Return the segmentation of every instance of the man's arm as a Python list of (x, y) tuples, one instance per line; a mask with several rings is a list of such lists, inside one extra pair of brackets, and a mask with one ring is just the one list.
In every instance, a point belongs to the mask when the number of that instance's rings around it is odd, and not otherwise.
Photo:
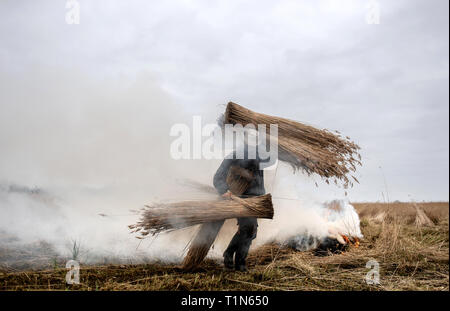
[(228, 191), (229, 189), (228, 185), (226, 181), (227, 176), (229, 169), (233, 163), (234, 159), (224, 159), (214, 176), (213, 182), (214, 186), (221, 195), (222, 195)]

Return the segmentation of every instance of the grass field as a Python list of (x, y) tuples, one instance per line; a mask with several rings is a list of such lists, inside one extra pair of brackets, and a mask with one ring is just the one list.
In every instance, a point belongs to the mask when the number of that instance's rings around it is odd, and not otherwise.
[[(352, 247), (346, 252), (323, 257), (315, 256), (312, 251), (304, 252), (297, 252), (279, 245), (266, 245), (252, 251), (248, 258), (249, 272), (245, 273), (223, 271), (221, 262), (208, 261), (194, 273), (187, 273), (172, 265), (159, 264), (94, 266), (82, 266), (80, 273), (81, 277), (81, 285), (65, 285), (66, 269), (55, 269), (43, 271), (24, 271), (18, 272), (0, 271), (0, 290), (311, 290), (449, 290), (449, 203), (444, 203), (353, 203), (361, 218), (361, 229), (365, 237), (358, 248)], [(365, 266), (369, 260), (375, 260), (379, 263), (380, 285), (371, 285), (366, 283), (365, 278), (370, 269)]]

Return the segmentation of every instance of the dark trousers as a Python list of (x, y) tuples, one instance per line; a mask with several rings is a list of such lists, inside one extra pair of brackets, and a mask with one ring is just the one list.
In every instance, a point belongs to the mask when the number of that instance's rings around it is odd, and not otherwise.
[(258, 224), (257, 223), (257, 218), (251, 217), (246, 218), (238, 218), (238, 225), (239, 227), (237, 232), (232, 239), (224, 253), (224, 260), (225, 266), (231, 268), (233, 265), (233, 255), (235, 256), (234, 260), (234, 264), (236, 268), (245, 267), (246, 262), (246, 258), (253, 239), (257, 238), (256, 237)]

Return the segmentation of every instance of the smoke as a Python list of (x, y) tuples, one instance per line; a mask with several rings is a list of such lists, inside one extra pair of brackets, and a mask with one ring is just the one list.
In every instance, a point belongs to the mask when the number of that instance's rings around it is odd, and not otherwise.
[[(200, 176), (208, 176), (209, 167), (196, 160), (187, 167), (185, 162), (172, 160), (169, 153), (169, 128), (176, 122), (188, 122), (190, 116), (182, 112), (171, 100), (150, 75), (142, 74), (132, 78), (94, 79), (89, 75), (75, 70), (63, 71), (35, 68), (24, 74), (0, 73), (0, 255), (22, 248), (30, 249), (31, 245), (43, 242), (50, 243), (59, 256), (72, 256), (74, 241), (78, 241), (83, 261), (90, 262), (105, 258), (148, 259), (176, 260), (189, 239), (172, 240), (169, 247), (164, 235), (151, 244), (147, 241), (141, 242), (129, 233), (127, 226), (138, 219), (130, 210), (139, 208), (153, 200), (173, 200), (189, 195), (177, 189), (176, 178), (190, 177), (194, 174)], [(20, 261), (21, 252), (16, 259)]]
[[(211, 184), (212, 176), (221, 161), (209, 160), (173, 160), (170, 156), (170, 127), (175, 123), (190, 123), (193, 112), (184, 111), (159, 87), (159, 83), (150, 75), (144, 73), (135, 77), (97, 78), (76, 70), (64, 71), (33, 67), (26, 75), (0, 72), (0, 264), (12, 267), (49, 266), (55, 258), (67, 259), (75, 258), (84, 263), (103, 263), (118, 262), (135, 263), (159, 260), (166, 262), (179, 262), (184, 254), (186, 246), (197, 230), (192, 228), (140, 240), (131, 235), (127, 226), (136, 222), (139, 216), (132, 212), (151, 202), (211, 198), (211, 194), (203, 194), (179, 183), (178, 180), (189, 179), (205, 184)], [(273, 241), (282, 242), (295, 235), (306, 233), (319, 237), (329, 235), (333, 226), (343, 231), (338, 219), (330, 219), (323, 204), (325, 187), (311, 188), (313, 180), (299, 174), (294, 175), (288, 166), (280, 163), (278, 169), (266, 170), (266, 189), (274, 195), (275, 220), (261, 220), (257, 238), (252, 247)], [(229, 220), (225, 224), (209, 256), (219, 258), (236, 229), (236, 220)], [(213, 123), (217, 112), (211, 112)], [(336, 193), (331, 193), (331, 198), (336, 198)]]

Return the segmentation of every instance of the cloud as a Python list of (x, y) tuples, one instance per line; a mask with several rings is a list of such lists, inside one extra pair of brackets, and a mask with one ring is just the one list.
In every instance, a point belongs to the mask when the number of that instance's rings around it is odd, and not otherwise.
[[(235, 2), (180, 1), (168, 3), (162, 2), (134, 1), (124, 4), (118, 1), (103, 1), (89, 2), (80, 0), (81, 8), (80, 25), (65, 25), (65, 3), (5, 1), (1, 4), (0, 36), (2, 40), (0, 59), (3, 78), (7, 80), (12, 74), (28, 80), (36, 67), (62, 72), (69, 76), (78, 70), (93, 80), (118, 79), (124, 84), (133, 84), (142, 72), (150, 73), (155, 84), (170, 97), (176, 110), (188, 114), (201, 114), (212, 122), (229, 99), (255, 110), (308, 122), (316, 126), (339, 130), (355, 139), (363, 148), (365, 165), (360, 172), (361, 185), (350, 192), (354, 200), (378, 200), (384, 186), (379, 167), (383, 167), (394, 199), (408, 200), (410, 194), (419, 200), (448, 200), (448, 2), (444, 1), (379, 1), (381, 8), (381, 25), (366, 25), (366, 2), (362, 1), (308, 1), (257, 1)], [(93, 105), (92, 112), (100, 124), (107, 126), (105, 116), (100, 115), (102, 109)], [(59, 110), (74, 109), (74, 105), (55, 105), (49, 108), (55, 116)], [(163, 113), (155, 100), (145, 111), (156, 114)], [(2, 100), (2, 110), (18, 112), (13, 103)], [(81, 90), (82, 76), (72, 85), (75, 93)], [(52, 132), (45, 124), (37, 124), (33, 130)], [(98, 96), (107, 97), (109, 90), (103, 88)], [(53, 89), (53, 98), (64, 96)], [(70, 82), (63, 79), (56, 84), (61, 86)], [(124, 93), (123, 101), (132, 93)], [(125, 113), (124, 117), (134, 117)]]

